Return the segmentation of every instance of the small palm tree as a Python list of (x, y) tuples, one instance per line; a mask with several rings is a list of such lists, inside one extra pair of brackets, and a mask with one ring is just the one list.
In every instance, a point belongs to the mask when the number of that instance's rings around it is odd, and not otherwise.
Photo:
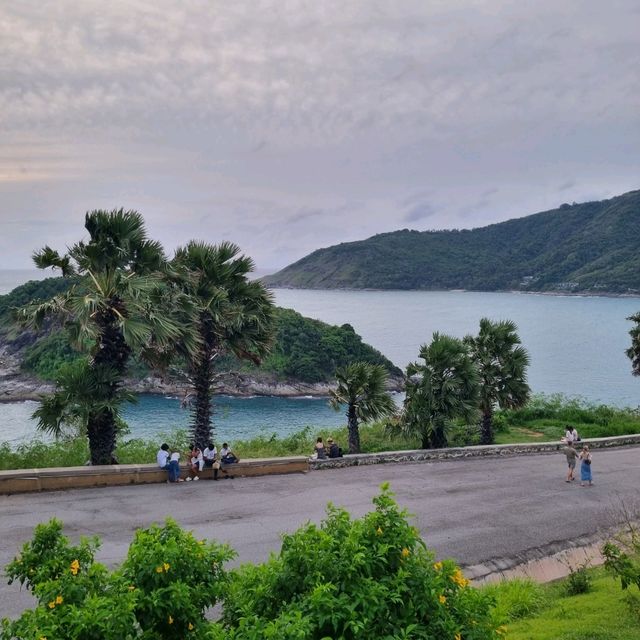
[(240, 249), (234, 244), (225, 242), (215, 245), (192, 241), (183, 248), (178, 249), (171, 263), (176, 284), (189, 300), (195, 312), (188, 317), (182, 340), (177, 343), (176, 348), (186, 359), (189, 379), (193, 389), (194, 400), (192, 404), (192, 432), (194, 442), (203, 450), (212, 438), (212, 405), (215, 359), (227, 352), (231, 352), (239, 358), (259, 364), (270, 348), (273, 337), (274, 306), (272, 296), (262, 283), (248, 280), (248, 275), (254, 268), (253, 260), (240, 254)]
[(471, 422), (477, 416), (478, 394), (478, 373), (463, 342), (456, 338), (435, 332), (430, 345), (422, 345), (419, 356), (424, 363), (411, 363), (407, 368), (406, 398), (399, 424), (406, 436), (419, 437), (423, 448), (441, 448), (447, 445), (446, 429), (453, 420), (461, 418)]
[(631, 337), (631, 346), (626, 350), (626, 354), (632, 362), (632, 372), (634, 376), (640, 376), (640, 312), (631, 316), (627, 319), (635, 323), (637, 325), (631, 329), (629, 333)]
[(386, 390), (387, 373), (383, 365), (376, 365), (364, 362), (355, 362), (336, 370), (337, 388), (330, 392), (330, 404), (334, 409), (339, 410), (346, 405), (347, 409), (346, 413), (348, 420), (348, 443), (349, 453), (360, 453), (360, 447), (359, 424), (380, 419), (393, 414), (396, 410), (396, 406), (391, 396)]
[(509, 320), (495, 322), (483, 317), (480, 322), (480, 330), (478, 336), (466, 336), (464, 342), (468, 345), (480, 376), (480, 399), (479, 406), (482, 414), (481, 429), (481, 444), (492, 444), (494, 440), (492, 418), (496, 405), (502, 409), (524, 407), (530, 396), (530, 388), (527, 383), (526, 373), (529, 362), (528, 352), (522, 347), (515, 323)]
[(65, 277), (73, 278), (74, 284), (67, 290), (44, 302), (34, 302), (17, 311), (17, 320), (24, 326), (39, 328), (47, 318), (54, 318), (68, 327), (71, 342), (79, 350), (89, 354), (83, 364), (59, 373), (57, 393), (45, 399), (34, 415), (41, 429), (57, 433), (65, 422), (80, 421), (80, 428), (87, 433), (92, 464), (108, 464), (113, 461), (119, 407), (122, 401), (132, 397), (122, 392), (122, 383), (130, 356), (135, 351), (150, 359), (166, 351), (180, 334), (180, 329), (166, 311), (166, 293), (159, 272), (165, 261), (162, 249), (158, 243), (147, 239), (143, 220), (138, 212), (121, 210), (93, 211), (86, 214), (85, 227), (89, 234), (89, 240), (75, 243), (64, 256), (47, 246), (34, 254), (34, 263), (40, 268), (59, 268)]

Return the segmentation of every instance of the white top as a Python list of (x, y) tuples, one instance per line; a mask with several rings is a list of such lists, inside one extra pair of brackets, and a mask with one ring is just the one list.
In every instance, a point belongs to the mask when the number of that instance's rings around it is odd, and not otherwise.
[[(565, 439), (567, 443), (571, 443), (574, 442), (575, 438), (574, 437), (573, 431), (568, 429), (567, 431), (566, 429)], [(576, 434), (577, 436), (577, 431)]]
[(205, 449), (203, 453), (205, 460), (214, 461), (217, 455), (217, 449), (214, 444), (213, 449), (205, 448)]
[(195, 456), (193, 456), (191, 457), (191, 461), (194, 465), (197, 462), (202, 462), (203, 460), (203, 453), (200, 451), (197, 452), (199, 453)]
[(179, 452), (175, 452), (171, 454), (170, 459), (172, 461), (179, 461), (180, 457), (180, 453)]
[(157, 462), (159, 467), (164, 468), (167, 464), (169, 456), (169, 452), (162, 449), (160, 449), (157, 454)]
[(223, 458), (228, 455), (231, 451), (230, 447), (223, 447), (220, 452), (221, 458)]

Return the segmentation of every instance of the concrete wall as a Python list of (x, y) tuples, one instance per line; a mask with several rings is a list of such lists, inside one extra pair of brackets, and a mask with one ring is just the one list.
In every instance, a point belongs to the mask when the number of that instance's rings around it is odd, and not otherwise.
[[(29, 469), (0, 471), (0, 494), (4, 494), (89, 487), (112, 486), (131, 484), (159, 483), (167, 481), (167, 472), (160, 469), (154, 464), (132, 465), (116, 465)], [(249, 459), (225, 467), (232, 475), (240, 477), (301, 472), (308, 472), (308, 460), (303, 455), (283, 458)], [(201, 478), (212, 478), (212, 469), (204, 469)], [(188, 474), (188, 467), (181, 467), (181, 477), (186, 478)]]
[[(312, 470), (323, 470), (351, 466), (392, 463), (401, 463), (446, 460), (461, 458), (488, 457), (522, 455), (531, 455), (545, 453), (558, 453), (564, 444), (557, 441), (551, 442), (472, 446), (455, 448), (383, 452), (371, 454), (361, 454), (347, 455), (341, 458), (320, 460), (310, 460), (309, 465)], [(621, 446), (640, 446), (640, 434), (632, 435), (598, 438), (584, 440), (577, 444), (578, 451), (583, 444), (588, 444), (592, 450)]]

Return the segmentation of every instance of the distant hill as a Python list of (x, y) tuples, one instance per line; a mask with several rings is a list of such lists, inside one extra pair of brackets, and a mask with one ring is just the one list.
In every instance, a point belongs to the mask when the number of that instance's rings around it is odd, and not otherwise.
[(640, 293), (640, 189), (608, 200), (575, 204), (564, 204), (556, 209), (472, 230), (419, 231), (403, 230), (374, 236), (366, 240), (341, 244), (318, 250), (275, 274), (262, 280), (271, 287), (308, 288), (349, 288), (441, 290), (462, 289), (492, 291), (499, 290), (554, 291), (604, 293)]

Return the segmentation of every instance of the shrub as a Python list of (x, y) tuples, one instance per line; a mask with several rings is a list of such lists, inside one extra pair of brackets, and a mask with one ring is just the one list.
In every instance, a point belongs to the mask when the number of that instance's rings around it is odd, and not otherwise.
[(120, 570), (111, 572), (93, 559), (99, 544), (98, 539), (82, 540), (73, 547), (62, 533), (62, 525), (57, 519), (36, 527), (33, 541), (25, 544), (20, 555), (6, 567), (10, 583), (17, 579), (34, 593), (38, 603), (35, 609), (27, 611), (16, 621), (2, 620), (1, 640), (53, 639), (78, 640), (127, 640), (135, 638), (173, 639), (182, 638), (207, 626), (204, 616), (206, 608), (215, 604), (222, 594), (227, 579), (222, 564), (234, 555), (228, 547), (196, 540), (191, 533), (184, 532), (170, 519), (164, 525), (138, 531), (126, 561)]
[(588, 568), (587, 562), (577, 567), (569, 566), (569, 573), (565, 585), (566, 594), (570, 596), (587, 593), (592, 589), (592, 580), (590, 575), (587, 570)]
[(204, 616), (207, 608), (215, 605), (222, 598), (228, 578), (222, 566), (236, 554), (227, 546), (195, 539), (192, 533), (183, 531), (173, 520), (168, 519), (163, 527), (156, 525), (137, 531), (121, 570), (121, 574), (129, 589), (136, 592), (135, 614), (140, 627), (154, 637), (178, 640), (184, 638), (187, 632), (198, 632), (206, 625)]
[(491, 613), (496, 624), (503, 624), (536, 614), (546, 603), (546, 597), (543, 587), (530, 579), (512, 579), (485, 586), (481, 589), (496, 601)]
[(281, 552), (262, 565), (246, 566), (234, 572), (224, 605), (222, 621), (231, 640), (245, 640), (261, 638), (297, 639), (348, 638), (440, 638), (482, 640), (499, 637), (503, 629), (496, 630), (489, 613), (492, 597), (471, 587), (453, 561), (435, 562), (432, 554), (426, 549), (415, 528), (409, 525), (406, 512), (398, 508), (387, 486), (383, 485), (381, 494), (374, 499), (375, 510), (358, 520), (351, 520), (346, 511), (329, 505), (326, 520), (319, 526), (309, 523), (293, 534), (284, 536)]

